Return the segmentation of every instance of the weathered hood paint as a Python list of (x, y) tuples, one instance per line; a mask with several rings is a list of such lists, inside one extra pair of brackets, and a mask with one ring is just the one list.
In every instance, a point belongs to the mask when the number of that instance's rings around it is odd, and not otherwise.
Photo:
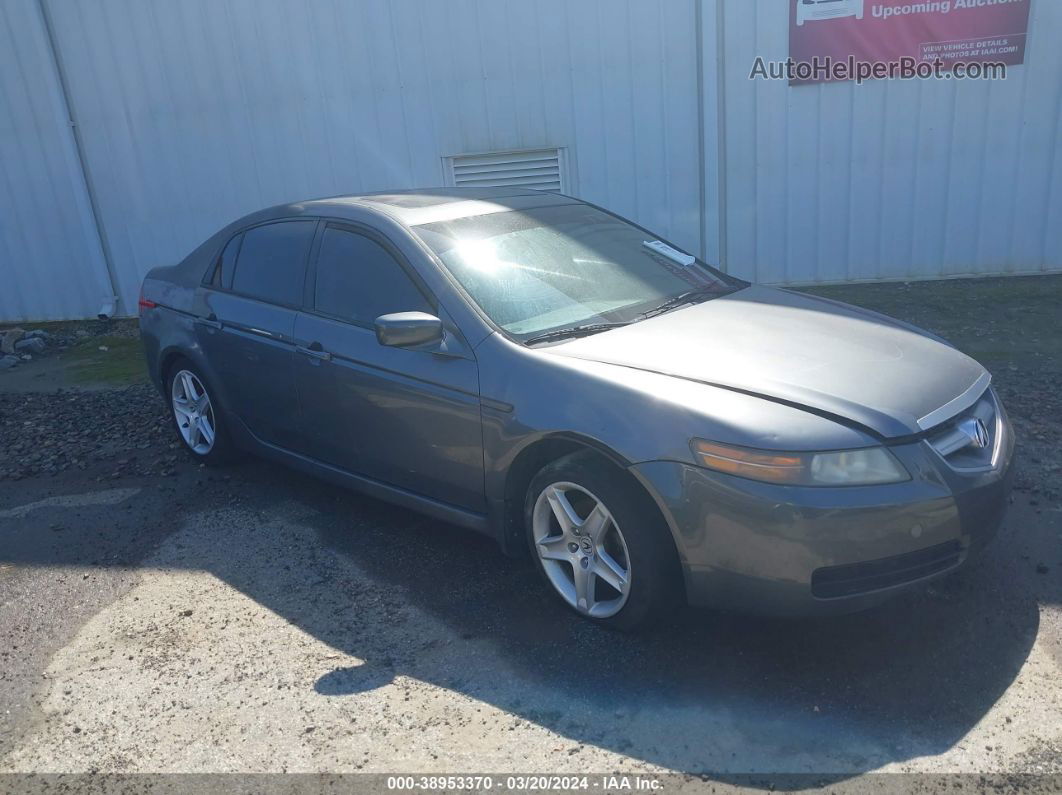
[(743, 391), (838, 417), (861, 425), (888, 439), (922, 432), (919, 420), (957, 399), (985, 376), (984, 368), (968, 356), (929, 335), (875, 313), (807, 295), (753, 285), (737, 292), (622, 328), (547, 348), (549, 353), (624, 366)]

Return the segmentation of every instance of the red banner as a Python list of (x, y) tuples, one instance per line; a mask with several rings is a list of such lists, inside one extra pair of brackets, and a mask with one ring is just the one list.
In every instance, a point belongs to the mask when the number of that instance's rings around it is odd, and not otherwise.
[[(855, 62), (888, 64), (940, 62), (944, 70), (953, 69), (956, 64), (985, 63), (1019, 64), (1023, 63), (1031, 0), (791, 0), (790, 37), (790, 58), (794, 63)], [(791, 83), (823, 82), (837, 78), (824, 69), (792, 79)]]

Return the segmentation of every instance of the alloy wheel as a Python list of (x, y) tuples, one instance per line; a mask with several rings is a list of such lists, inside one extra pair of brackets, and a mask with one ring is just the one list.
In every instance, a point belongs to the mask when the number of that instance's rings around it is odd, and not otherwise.
[(200, 379), (191, 371), (181, 370), (173, 377), (171, 389), (171, 401), (178, 429), (187, 446), (196, 454), (207, 455), (213, 447), (216, 436), (216, 424), (214, 412), (209, 396)]
[(580, 613), (595, 618), (608, 618), (617, 614), (624, 606), (630, 593), (631, 569), (629, 554), (622, 532), (604, 503), (583, 487), (569, 482), (559, 482), (547, 486), (537, 498), (532, 515), (532, 530), (536, 549), (547, 577), (560, 596)]

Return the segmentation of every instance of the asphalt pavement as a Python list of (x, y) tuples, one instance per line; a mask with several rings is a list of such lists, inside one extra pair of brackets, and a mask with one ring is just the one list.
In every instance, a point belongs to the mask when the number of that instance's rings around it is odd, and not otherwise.
[(971, 570), (867, 613), (839, 618), (783, 621), (687, 610), (649, 636), (631, 637), (602, 630), (571, 616), (545, 591), (528, 562), (507, 560), (484, 538), (264, 463), (252, 461), (218, 472), (181, 462), (172, 476), (113, 477), (106, 467), (0, 484), (0, 636), (4, 637), (0, 690), (0, 771), (270, 772), (687, 771), (719, 776), (748, 773), (826, 773), (848, 778), (874, 771), (997, 773), (1062, 772), (1062, 590), (1059, 577), (1062, 513), (1018, 495), (1000, 537)]

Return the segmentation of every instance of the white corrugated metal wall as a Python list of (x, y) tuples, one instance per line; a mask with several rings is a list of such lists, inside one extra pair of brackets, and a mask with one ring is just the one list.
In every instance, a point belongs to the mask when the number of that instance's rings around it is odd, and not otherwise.
[[(647, 222), (690, 247), (699, 245), (699, 177), (689, 164), (697, 159), (696, 35), (692, 2), (474, 2), (310, 0), (93, 0), (47, 0), (118, 278), (126, 312), (134, 306), (140, 277), (152, 266), (178, 260), (221, 225), (249, 211), (280, 202), (323, 195), (444, 184), (442, 157), (467, 152), (565, 146), (576, 193)], [(10, 6), (37, 0), (2, 0)]]
[[(712, 0), (704, 5), (707, 80), (723, 80), (722, 127), (708, 133), (723, 141), (721, 213), (712, 219), (729, 271), (757, 281), (780, 283), (922, 278), (1062, 270), (1062, 121), (1062, 1), (1033, 0), (1025, 65), (1012, 67), (1005, 81), (896, 80), (789, 87), (787, 83), (748, 80), (755, 57), (782, 60), (788, 56), (789, 0)], [(708, 108), (709, 125), (719, 122)]]
[(90, 316), (110, 289), (107, 270), (40, 11), (46, 8), (123, 312), (134, 313), (138, 281), (152, 265), (175, 262), (215, 229), (245, 212), (282, 201), (328, 194), (444, 184), (443, 158), (465, 152), (563, 147), (572, 192), (625, 214), (737, 273), (763, 281), (787, 283), (1031, 271), (1062, 268), (1062, 159), (1056, 157), (1062, 89), (1062, 2), (1034, 1), (1027, 61), (1003, 83), (889, 82), (795, 87), (747, 80), (754, 55), (787, 56), (788, 0), (402, 0), (0, 0), (8, 46), (0, 47), (0, 83), (4, 108), (0, 195), (0, 319)]
[(36, 2), (0, 2), (0, 320), (82, 317), (95, 315), (111, 287), (73, 135), (41, 11)]

